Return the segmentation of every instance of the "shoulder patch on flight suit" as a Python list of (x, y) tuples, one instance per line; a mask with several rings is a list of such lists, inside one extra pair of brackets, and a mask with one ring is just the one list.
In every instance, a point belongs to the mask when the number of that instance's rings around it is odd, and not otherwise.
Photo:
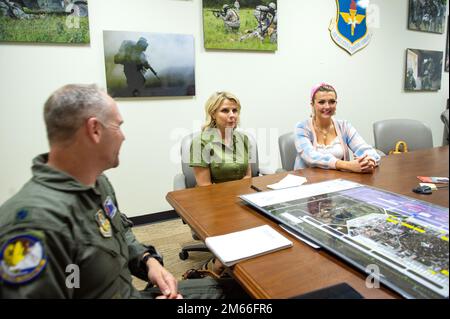
[(99, 230), (102, 236), (106, 238), (112, 237), (112, 229), (111, 224), (109, 220), (104, 214), (102, 210), (98, 210), (97, 214), (96, 212), (95, 218), (99, 227)]
[(114, 217), (117, 211), (117, 209), (112, 200), (110, 196), (107, 196), (106, 200), (105, 200), (103, 205), (106, 213), (109, 217), (111, 220)]
[(28, 234), (16, 236), (8, 240), (0, 249), (0, 279), (11, 284), (22, 284), (30, 281), (40, 274), (47, 264), (47, 259), (42, 241), (33, 235)]

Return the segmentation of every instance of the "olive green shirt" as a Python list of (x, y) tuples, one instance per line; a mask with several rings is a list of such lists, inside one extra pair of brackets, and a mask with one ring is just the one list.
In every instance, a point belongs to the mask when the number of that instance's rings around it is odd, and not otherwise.
[(207, 129), (193, 139), (190, 151), (190, 167), (202, 167), (210, 169), (211, 179), (211, 183), (218, 183), (241, 179), (246, 175), (249, 163), (249, 140), (247, 136), (241, 132), (234, 130), (231, 145), (225, 145), (221, 137), (220, 132), (216, 129)]
[[(131, 230), (132, 223), (119, 210), (113, 189), (105, 175), (99, 176), (94, 187), (83, 185), (72, 177), (47, 165), (48, 154), (37, 156), (33, 161), (32, 171), (33, 177), (18, 193), (0, 207), (0, 298), (139, 298), (140, 294), (132, 285), (131, 273), (145, 280), (147, 276), (145, 266), (139, 263), (141, 255), (147, 251), (147, 247), (137, 242)], [(70, 275), (76, 274), (71, 265), (79, 266), (79, 288), (74, 287)]]

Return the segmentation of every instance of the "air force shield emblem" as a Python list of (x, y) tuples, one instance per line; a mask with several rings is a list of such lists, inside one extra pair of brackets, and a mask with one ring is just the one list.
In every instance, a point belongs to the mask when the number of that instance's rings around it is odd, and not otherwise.
[(350, 53), (351, 55), (356, 52), (367, 46), (370, 40), (371, 36), (367, 26), (367, 19), (366, 10), (368, 1), (358, 0), (336, 0), (337, 10), (336, 18), (331, 21), (329, 30), (332, 38), (336, 43), (338, 45)]

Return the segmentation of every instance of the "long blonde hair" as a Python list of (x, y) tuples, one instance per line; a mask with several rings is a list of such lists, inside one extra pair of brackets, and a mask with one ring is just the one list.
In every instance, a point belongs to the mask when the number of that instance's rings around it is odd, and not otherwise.
[[(209, 128), (216, 128), (217, 126), (214, 118), (213, 117), (214, 114), (226, 99), (234, 102), (237, 106), (238, 111), (238, 115), (240, 114), (241, 106), (239, 99), (233, 94), (228, 92), (222, 91), (224, 92), (216, 92), (211, 95), (205, 104), (205, 108), (206, 118), (205, 122), (202, 126), (202, 131)], [(237, 122), (239, 124), (239, 117)]]

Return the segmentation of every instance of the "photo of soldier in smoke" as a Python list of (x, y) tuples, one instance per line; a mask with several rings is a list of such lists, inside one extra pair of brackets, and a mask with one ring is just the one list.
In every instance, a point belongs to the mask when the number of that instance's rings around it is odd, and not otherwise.
[(195, 54), (194, 39), (192, 35), (125, 31), (124, 31), (103, 31), (103, 37), (107, 93), (113, 97), (127, 97), (180, 96), (195, 96)]
[(132, 96), (141, 96), (143, 92), (142, 92), (145, 86), (146, 79), (145, 75), (148, 69), (152, 72), (155, 77), (159, 80), (158, 74), (149, 63), (145, 54), (148, 46), (148, 41), (142, 37), (135, 43), (133, 41), (127, 40), (123, 41), (118, 53), (114, 57), (114, 64), (122, 64), (124, 68), (124, 73), (126, 77), (128, 89)]
[(203, 14), (204, 44), (206, 49), (223, 49), (256, 50), (275, 51), (277, 47), (277, 0), (271, 0), (203, 0)]
[(412, 30), (416, 30), (428, 32), (439, 33), (444, 33), (444, 25), (446, 10), (447, 0), (409, 0), (409, 9), (408, 28)]

